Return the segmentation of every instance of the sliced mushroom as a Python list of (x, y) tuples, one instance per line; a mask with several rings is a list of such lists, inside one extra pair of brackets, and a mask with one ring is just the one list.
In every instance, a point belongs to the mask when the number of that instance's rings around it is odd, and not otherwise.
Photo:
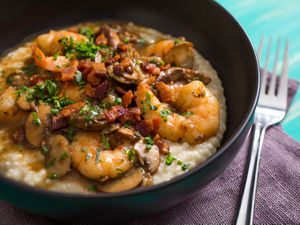
[(16, 89), (12, 87), (8, 87), (0, 96), (0, 123), (7, 124), (17, 125), (22, 124), (25, 122), (24, 117), (26, 120), (26, 117), (27, 113), (19, 109), (16, 104), (17, 97), (16, 92), (15, 94)]
[(16, 102), (17, 106), (21, 109), (25, 111), (27, 111), (31, 109), (31, 106), (30, 102), (28, 102), (25, 95), (20, 95)]
[(48, 175), (52, 177), (57, 178), (64, 176), (70, 169), (71, 165), (70, 148), (70, 146), (68, 140), (63, 136), (58, 134), (54, 134), (49, 137), (46, 142), (45, 148), (49, 151), (46, 156), (46, 162), (45, 166), (47, 170)]
[(119, 192), (123, 191), (130, 190), (136, 187), (140, 184), (143, 179), (144, 174), (144, 170), (141, 168), (133, 168), (121, 177), (107, 182), (103, 184), (98, 185), (98, 190), (104, 192)]
[(45, 135), (45, 130), (48, 117), (49, 114), (51, 109), (49, 105), (42, 103), (37, 108), (37, 112), (34, 112), (30, 113), (25, 124), (25, 131), (26, 137), (28, 141), (31, 145), (35, 147), (39, 147)]
[(116, 48), (118, 44), (120, 41), (118, 34), (111, 29), (110, 27), (105, 25), (100, 28), (100, 33), (104, 35), (107, 40), (108, 47), (109, 46), (115, 48)]
[(150, 173), (145, 173), (142, 181), (141, 186), (152, 186), (153, 185), (153, 181), (152, 177)]
[(211, 80), (211, 78), (202, 73), (201, 73), (198, 71), (193, 70), (185, 68), (176, 67), (172, 67), (165, 71), (160, 73), (160, 75), (157, 80), (157, 81), (161, 81), (165, 83), (168, 83), (172, 81), (175, 82), (181, 80), (190, 82), (194, 80), (199, 80), (203, 82), (206, 86)]
[(137, 152), (138, 158), (140, 162), (143, 166), (145, 165), (148, 171), (152, 174), (156, 172), (159, 166), (160, 162), (160, 155), (158, 147), (156, 145), (152, 145), (150, 149), (148, 149), (146, 143), (145, 145), (144, 140), (143, 138), (134, 145), (134, 150)]
[(179, 43), (174, 45), (174, 47), (166, 53), (165, 57), (163, 58), (166, 63), (174, 64), (177, 66), (183, 67), (186, 68), (193, 68), (194, 63), (195, 59), (195, 51), (191, 42), (183, 41), (182, 41)]
[(124, 137), (134, 141), (138, 140), (140, 137), (140, 135), (139, 135), (134, 131), (131, 129), (124, 127), (122, 127), (117, 130), (116, 131), (116, 132)]
[(139, 66), (133, 66), (133, 70), (132, 73), (124, 72), (123, 72), (120, 74), (115, 74), (114, 67), (115, 66), (111, 65), (107, 67), (107, 70), (108, 76), (121, 83), (129, 84), (133, 84), (138, 82), (138, 81), (142, 79), (143, 75), (142, 71), (141, 71)]

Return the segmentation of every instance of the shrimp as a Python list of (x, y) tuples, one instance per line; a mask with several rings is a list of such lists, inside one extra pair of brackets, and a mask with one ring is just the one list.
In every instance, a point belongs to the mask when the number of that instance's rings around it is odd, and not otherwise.
[(71, 38), (76, 42), (81, 41), (85, 41), (89, 40), (83, 35), (76, 33), (68, 31), (51, 31), (48, 33), (40, 35), (36, 38), (36, 42), (37, 46), (41, 49), (41, 51), (50, 56), (62, 51), (62, 47), (59, 41), (63, 38)]
[(161, 103), (159, 99), (155, 96), (150, 87), (146, 84), (141, 84), (137, 87), (137, 91), (135, 93), (137, 105), (145, 111), (144, 118), (147, 119), (160, 119), (160, 126), (157, 132), (162, 137), (174, 142), (185, 141), (191, 144), (198, 144), (215, 135), (219, 129), (220, 117), (220, 112), (218, 100), (212, 94), (201, 81), (193, 81), (185, 85), (177, 86), (176, 85), (170, 88), (171, 100), (172, 104), (180, 111), (185, 113), (187, 115), (180, 115), (169, 110), (167, 105), (165, 103)]
[(32, 47), (35, 64), (40, 67), (46, 70), (53, 72), (61, 72), (61, 76), (62, 75), (60, 79), (63, 81), (70, 81), (74, 79), (75, 74), (77, 71), (78, 61), (76, 60), (71, 60), (64, 56), (58, 56), (55, 58), (52, 56), (47, 57), (38, 47), (37, 45), (33, 45)]
[(25, 122), (25, 120), (27, 113), (19, 109), (16, 103), (17, 102), (17, 98), (16, 89), (13, 87), (8, 87), (0, 96), (0, 123), (7, 124), (13, 123), (12, 124), (16, 123), (16, 122), (21, 124)]
[(102, 150), (102, 144), (100, 140), (100, 134), (95, 132), (79, 132), (74, 138), (73, 142), (71, 143), (72, 163), (73, 167), (77, 169), (82, 175), (91, 179), (102, 181), (111, 178), (115, 178), (120, 175), (126, 172), (133, 167), (133, 161), (131, 161), (126, 153), (127, 147), (122, 145), (113, 150)]
[(164, 40), (157, 42), (148, 46), (142, 51), (142, 55), (147, 56), (158, 56), (162, 58), (166, 63), (174, 64), (177, 66), (187, 68), (192, 68), (194, 64), (195, 56), (195, 51), (191, 42), (180, 40), (178, 44), (175, 40)]

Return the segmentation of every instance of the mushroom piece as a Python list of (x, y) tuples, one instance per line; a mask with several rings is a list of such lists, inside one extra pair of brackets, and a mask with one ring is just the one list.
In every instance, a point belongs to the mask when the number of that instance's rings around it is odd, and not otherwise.
[(39, 147), (45, 135), (45, 130), (48, 117), (49, 114), (51, 109), (49, 105), (42, 103), (37, 108), (37, 112), (34, 112), (30, 113), (25, 124), (25, 131), (26, 137), (28, 141), (31, 145), (35, 147)]
[(17, 125), (22, 124), (25, 122), (24, 118), (26, 118), (27, 113), (19, 109), (16, 104), (17, 98), (16, 92), (15, 94), (16, 89), (12, 87), (8, 87), (0, 96), (0, 123), (3, 124)]
[(153, 185), (153, 181), (152, 177), (150, 173), (145, 173), (142, 181), (141, 186), (152, 186)]
[(67, 139), (63, 136), (58, 134), (54, 134), (49, 137), (46, 141), (46, 145), (44, 147), (49, 151), (46, 155), (46, 162), (45, 166), (47, 170), (48, 176), (54, 178), (58, 178), (63, 176), (70, 170), (71, 164), (70, 149), (70, 145)]
[(118, 44), (120, 41), (118, 34), (112, 30), (109, 26), (105, 25), (100, 28), (100, 34), (103, 34), (107, 40), (108, 47), (109, 46), (113, 48), (116, 48)]
[(129, 171), (123, 175), (123, 176), (107, 182), (103, 184), (98, 185), (97, 187), (99, 191), (106, 192), (119, 192), (123, 191), (130, 190), (138, 186), (142, 181), (145, 173), (143, 169), (139, 167), (140, 168), (134, 168)]
[(143, 138), (134, 145), (134, 149), (136, 152), (138, 156), (138, 158), (140, 162), (143, 166), (145, 165), (148, 171), (152, 174), (156, 172), (159, 166), (160, 162), (160, 155), (158, 147), (156, 145), (152, 145), (150, 149), (148, 149), (146, 144), (144, 142), (144, 138)]
[(25, 111), (27, 111), (31, 109), (31, 105), (30, 102), (28, 102), (25, 95), (20, 95), (17, 100), (16, 103), (19, 108)]
[(160, 73), (159, 77), (158, 77), (157, 81), (161, 81), (165, 83), (168, 83), (172, 81), (175, 82), (180, 80), (184, 80), (190, 82), (194, 80), (199, 80), (205, 84), (206, 86), (211, 80), (211, 78), (202, 73), (201, 73), (198, 71), (185, 68), (176, 67), (172, 67), (165, 71)]
[(133, 141), (135, 141), (139, 139), (140, 137), (140, 135), (133, 130), (125, 127), (122, 127), (118, 129), (117, 128), (116, 132), (124, 137), (129, 139)]
[(193, 68), (194, 63), (195, 59), (195, 51), (191, 42), (183, 41), (180, 42), (174, 45), (174, 47), (166, 53), (165, 57), (163, 58), (166, 63), (174, 64), (181, 67), (188, 68)]
[(140, 68), (141, 67), (137, 65), (132, 67), (133, 69), (132, 73), (130, 73), (123, 71), (119, 74), (116, 74), (114, 69), (114, 65), (111, 65), (107, 67), (107, 70), (108, 76), (121, 83), (128, 84), (134, 84), (136, 83), (140, 80), (142, 80), (143, 74)]

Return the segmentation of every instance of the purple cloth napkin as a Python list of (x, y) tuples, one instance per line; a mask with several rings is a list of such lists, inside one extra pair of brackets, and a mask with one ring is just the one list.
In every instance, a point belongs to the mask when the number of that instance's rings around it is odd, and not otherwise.
[[(292, 139), (286, 134), (282, 130), (281, 126), (274, 126), (267, 131), (264, 141), (260, 167), (255, 212), (255, 224), (261, 224), (263, 225), (300, 224), (300, 143)], [(234, 224), (240, 202), (241, 192), (246, 174), (246, 161), (248, 154), (248, 141), (246, 141), (233, 161), (225, 171), (216, 179), (203, 189), (192, 195), (191, 198), (168, 210), (145, 218), (129, 221), (125, 224), (136, 225), (165, 225), (169, 224), (176, 225), (200, 224), (221, 225)], [(41, 225), (60, 224), (59, 222), (33, 215), (17, 208), (5, 202), (0, 201), (0, 225)], [(289, 103), (290, 103), (298, 87), (298, 82), (294, 81), (289, 81)]]

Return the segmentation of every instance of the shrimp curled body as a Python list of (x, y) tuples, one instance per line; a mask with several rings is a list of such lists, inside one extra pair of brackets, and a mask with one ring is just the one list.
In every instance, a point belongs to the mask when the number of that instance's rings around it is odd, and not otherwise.
[(146, 84), (140, 84), (135, 92), (137, 105), (146, 111), (144, 115), (145, 119), (151, 120), (152, 119), (160, 119), (160, 126), (157, 133), (164, 138), (174, 142), (185, 141), (191, 144), (196, 144), (201, 143), (216, 134), (219, 128), (220, 118), (220, 110), (218, 101), (205, 86), (201, 81), (193, 81), (185, 85), (171, 87), (170, 91), (172, 98), (172, 104), (181, 112), (185, 112), (188, 116), (175, 113), (168, 110), (167, 105), (163, 103), (155, 96), (150, 87)]
[(100, 137), (99, 133), (91, 132), (80, 132), (75, 136), (71, 145), (72, 159), (72, 165), (83, 175), (91, 179), (100, 180), (104, 180), (110, 178), (114, 178), (126, 172), (133, 167), (133, 162), (128, 159), (128, 155), (126, 153), (126, 146), (120, 146), (113, 150), (102, 150), (101, 146)]

